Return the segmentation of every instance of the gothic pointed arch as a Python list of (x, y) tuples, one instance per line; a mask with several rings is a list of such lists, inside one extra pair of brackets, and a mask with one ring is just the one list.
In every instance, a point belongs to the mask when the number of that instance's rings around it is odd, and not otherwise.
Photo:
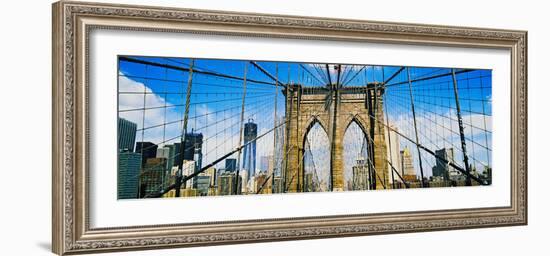
[(303, 137), (303, 160), (301, 166), (303, 174), (301, 181), (302, 192), (312, 192), (327, 191), (330, 180), (330, 145), (327, 130), (323, 127), (321, 122), (317, 119), (313, 119), (305, 130), (306, 132)]

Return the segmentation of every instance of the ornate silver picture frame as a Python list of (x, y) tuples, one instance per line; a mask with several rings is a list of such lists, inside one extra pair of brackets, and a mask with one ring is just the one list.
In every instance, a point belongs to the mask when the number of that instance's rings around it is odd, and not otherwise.
[[(218, 11), (60, 1), (53, 5), (52, 111), (53, 115), (52, 168), (53, 172), (52, 187), (53, 191), (52, 250), (59, 255), (79, 253), (211, 245), (381, 234), (522, 225), (527, 225), (527, 31), (520, 31), (367, 21)], [(90, 199), (90, 122), (90, 61), (90, 33), (96, 30), (156, 32), (160, 38), (165, 33), (187, 33), (201, 35), (216, 35), (271, 39), (286, 39), (424, 46), (506, 50), (510, 52), (509, 81), (511, 87), (497, 90), (510, 90), (510, 147), (509, 158), (510, 174), (509, 205), (492, 207), (390, 212), (221, 221), (95, 228), (90, 225), (93, 204)]]

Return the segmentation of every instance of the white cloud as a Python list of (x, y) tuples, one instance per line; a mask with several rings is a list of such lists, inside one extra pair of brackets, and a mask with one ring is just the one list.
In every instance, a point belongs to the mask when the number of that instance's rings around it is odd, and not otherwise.
[[(137, 124), (137, 130), (145, 128), (181, 119), (181, 115), (177, 113), (175, 108), (162, 97), (156, 94), (147, 86), (140, 82), (135, 81), (119, 73), (119, 92), (132, 92), (128, 94), (119, 93), (119, 112), (119, 117), (126, 119)], [(176, 136), (180, 133), (181, 129), (177, 124), (166, 126), (166, 130), (162, 127), (147, 129), (144, 132), (144, 141), (149, 141), (156, 144), (162, 142), (164, 137), (166, 139)], [(144, 108), (144, 106), (148, 107), (162, 107), (166, 106), (166, 108), (149, 109), (145, 111), (136, 109)], [(136, 136), (136, 141), (142, 141), (142, 135), (140, 131)], [(126, 110), (134, 110), (132, 111), (124, 111)]]
[[(140, 82), (130, 79), (120, 72), (119, 81), (119, 92), (131, 92), (135, 94), (125, 94), (119, 95), (119, 110), (123, 111), (119, 113), (120, 117), (136, 123), (139, 129), (160, 125), (166, 122), (182, 120), (183, 107), (176, 107), (154, 92), (147, 86)], [(221, 113), (216, 114), (214, 110), (206, 104), (192, 105), (192, 112), (189, 117), (188, 126), (188, 132), (194, 129), (203, 134), (203, 166), (208, 164), (236, 148), (239, 144), (240, 116), (228, 118), (236, 113), (228, 111), (225, 116)], [(182, 126), (181, 121), (170, 125), (144, 130), (144, 141), (152, 142), (161, 146), (163, 141), (173, 138), (177, 138), (165, 143), (172, 144), (180, 141)], [(272, 154), (273, 148), (273, 133), (257, 140), (257, 160), (260, 156)], [(146, 110), (144, 119), (144, 112), (140, 110), (124, 112), (123, 110), (144, 108), (144, 96), (143, 92), (148, 93), (145, 102), (147, 107), (163, 106), (162, 108)], [(273, 111), (266, 113), (257, 113), (260, 117), (268, 119), (273, 116)], [(248, 113), (255, 113), (262, 109), (253, 109), (246, 112), (245, 121), (252, 117)], [(273, 127), (259, 127), (258, 135), (265, 133)], [(137, 132), (136, 141), (142, 141), (141, 131)], [(218, 166), (224, 166), (223, 160)], [(233, 157), (237, 157), (236, 153)]]
[[(434, 133), (439, 137), (448, 138), (456, 136), (459, 131), (459, 127), (455, 111), (449, 111), (449, 113), (443, 116), (432, 113), (422, 113), (422, 116), (417, 116), (416, 121), (419, 132), (423, 127), (426, 134)], [(492, 117), (479, 114), (470, 114), (461, 116), (465, 127), (464, 132), (467, 137), (479, 135), (483, 133), (482, 128), (492, 132)], [(413, 124), (412, 114), (405, 114), (395, 117), (390, 117), (391, 124), (394, 125), (402, 130), (411, 130), (402, 128), (409, 127)], [(470, 127), (478, 127), (476, 128), (470, 129)]]
[[(449, 111), (444, 117), (431, 113), (427, 113), (423, 112), (421, 116), (417, 116), (417, 126), (419, 133), (419, 139), (420, 143), (433, 151), (440, 149), (453, 147), (455, 152), (455, 160), (459, 166), (463, 166), (462, 162), (462, 158), (461, 144), (459, 132), (459, 127), (455, 111)], [(468, 114), (462, 116), (464, 127), (464, 133), (466, 140), (467, 152), (470, 159), (470, 163), (475, 165), (478, 171), (482, 170), (484, 164), (491, 161), (491, 152), (487, 152), (483, 147), (487, 145), (489, 149), (492, 149), (492, 116), (486, 116), (479, 114)], [(390, 121), (391, 125), (395, 126), (399, 132), (406, 136), (415, 140), (414, 127), (412, 114), (403, 114), (398, 116), (390, 117)], [(425, 175), (431, 175), (431, 165), (435, 164), (434, 157), (423, 151), (422, 156), (427, 159), (423, 162)], [(416, 146), (400, 136), (401, 150), (407, 145), (410, 149)], [(418, 171), (418, 158), (416, 150), (411, 150), (415, 167)], [(487, 159), (487, 153), (489, 153), (489, 159)], [(472, 143), (472, 139), (477, 143)]]

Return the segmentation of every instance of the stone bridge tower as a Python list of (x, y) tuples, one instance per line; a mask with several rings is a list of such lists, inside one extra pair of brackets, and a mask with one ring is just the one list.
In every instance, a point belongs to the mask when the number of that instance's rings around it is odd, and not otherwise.
[(374, 152), (368, 152), (369, 160), (373, 162), (376, 175), (371, 175), (370, 184), (372, 185), (371, 189), (380, 189), (389, 188), (388, 164), (386, 162), (386, 144), (383, 125), (384, 119), (382, 97), (384, 90), (382, 83), (369, 83), (368, 86), (334, 88), (334, 86), (318, 87), (305, 87), (298, 84), (289, 84), (284, 92), (286, 100), (286, 115), (288, 122), (284, 146), (284, 152), (288, 152), (284, 157), (284, 189), (288, 192), (302, 192), (304, 185), (304, 166), (303, 161), (306, 139), (309, 130), (318, 122), (329, 138), (330, 146), (330, 178), (329, 191), (344, 191), (344, 160), (343, 143), (344, 135), (349, 125), (354, 121), (358, 124)]

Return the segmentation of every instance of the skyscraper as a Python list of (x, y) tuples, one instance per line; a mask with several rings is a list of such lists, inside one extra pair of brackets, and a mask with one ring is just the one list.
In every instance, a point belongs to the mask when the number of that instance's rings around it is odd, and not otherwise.
[(359, 157), (356, 161), (358, 161), (356, 165), (352, 167), (352, 171), (353, 175), (352, 180), (352, 190), (367, 190), (369, 187), (368, 170), (366, 161), (363, 157)]
[(181, 151), (181, 143), (180, 142), (172, 144), (174, 145), (174, 161), (173, 166), (180, 166), (178, 165), (182, 162), (183, 154)]
[(142, 198), (159, 192), (163, 189), (164, 181), (166, 177), (165, 171), (166, 159), (162, 158), (148, 158), (144, 166), (140, 175), (140, 198)]
[(395, 172), (399, 172), (400, 175), (401, 172), (400, 142), (399, 135), (395, 131), (397, 128), (391, 125), (390, 124), (390, 128), (386, 127), (385, 135), (388, 146), (386, 147), (387, 151), (388, 161), (388, 171), (390, 175), (390, 182), (393, 182), (392, 177), (392, 171), (394, 172), (393, 175), (394, 181), (398, 182), (399, 180)]
[(158, 148), (157, 151), (156, 157), (159, 158), (166, 158), (166, 169), (169, 170), (174, 166), (175, 162), (176, 146), (174, 145), (166, 145), (162, 148)]
[(412, 156), (408, 147), (404, 147), (406, 148), (400, 152), (401, 160), (400, 159), (401, 167), (401, 174), (403, 178), (406, 182), (407, 181), (411, 182), (416, 181), (417, 177), (416, 176), (416, 172), (414, 168)]
[(492, 168), (488, 166), (484, 166), (484, 170), (482, 172), (483, 177), (487, 182), (489, 184), (493, 183), (492, 182)]
[(118, 147), (119, 151), (124, 151), (133, 152), (134, 148), (135, 140), (136, 136), (137, 124), (122, 118), (118, 118)]
[(209, 167), (205, 172), (206, 175), (210, 176), (210, 185), (208, 186), (212, 187), (216, 186), (217, 175), (217, 171), (216, 168), (212, 167)]
[(461, 174), (446, 162), (454, 162), (454, 148), (444, 148), (435, 151), (435, 155), (436, 165), (432, 167), (432, 175), (442, 177), (446, 180), (452, 179), (456, 179)]
[[(192, 160), (184, 160), (182, 168), (182, 174), (184, 177), (189, 176), (195, 172), (196, 163)], [(193, 188), (194, 184), (194, 179), (196, 178), (192, 178), (188, 180), (187, 180), (185, 184), (185, 188)]]
[(274, 159), (273, 155), (268, 155), (266, 156), (261, 156), (260, 159), (260, 170), (263, 171), (267, 172), (270, 175), (274, 168)]
[(267, 156), (261, 156), (260, 159), (260, 170), (263, 171), (268, 171), (269, 158), (271, 157)]
[(137, 142), (136, 144), (136, 148), (135, 152), (141, 154), (142, 160), (142, 166), (145, 166), (145, 164), (149, 158), (155, 158), (157, 153), (158, 146), (155, 144), (151, 142)]
[[(171, 185), (176, 183), (176, 179), (178, 178), (179, 170), (177, 166), (172, 166), (169, 170), (167, 174), (167, 176), (165, 180), (165, 185), (163, 186), (167, 187)], [(175, 193), (175, 190), (174, 191)]]
[(304, 192), (314, 192), (313, 175), (313, 173), (311, 172), (304, 174), (304, 179), (303, 183), (304, 189), (303, 187)]
[(225, 171), (230, 172), (235, 172), (237, 170), (236, 163), (236, 159), (231, 158), (227, 158), (225, 161)]
[(248, 186), (247, 186), (249, 178), (247, 172), (240, 172), (239, 175), (243, 184), (241, 187), (241, 194), (246, 194), (250, 191), (248, 191)]
[(194, 178), (194, 188), (198, 189), (197, 190), (198, 195), (203, 196), (209, 195), (208, 194), (208, 193), (210, 186), (211, 180), (211, 176), (206, 174), (207, 173), (202, 173), (195, 177)]
[(255, 175), (255, 188), (251, 191), (249, 191), (249, 194), (254, 194), (259, 192), (261, 194), (266, 194), (271, 193), (271, 182), (269, 182), (269, 177), (266, 172), (260, 172)]
[[(223, 172), (218, 178), (218, 191), (217, 195), (230, 195), (234, 194), (235, 188), (235, 183), (236, 173), (231, 172)], [(241, 184), (240, 180), (241, 181), (239, 176), (239, 187)]]
[(192, 132), (186, 134), (184, 148), (183, 156), (183, 160), (194, 161), (195, 161), (195, 168), (199, 171), (202, 167), (202, 151), (203, 137), (202, 133), (196, 133)]
[(118, 152), (118, 164), (117, 187), (117, 193), (118, 199), (134, 199), (138, 198), (139, 180), (139, 175), (141, 164), (141, 155), (137, 153), (129, 152)]
[(166, 159), (166, 164), (165, 169), (167, 168), (168, 164), (169, 163), (167, 163), (170, 156), (170, 149), (167, 147), (157, 148), (156, 158), (162, 158)]
[(257, 124), (253, 123), (251, 119), (245, 124), (244, 131), (244, 144), (246, 145), (244, 149), (243, 163), (243, 167), (248, 173), (249, 177), (254, 176), (256, 165), (256, 142), (255, 140), (257, 136)]

